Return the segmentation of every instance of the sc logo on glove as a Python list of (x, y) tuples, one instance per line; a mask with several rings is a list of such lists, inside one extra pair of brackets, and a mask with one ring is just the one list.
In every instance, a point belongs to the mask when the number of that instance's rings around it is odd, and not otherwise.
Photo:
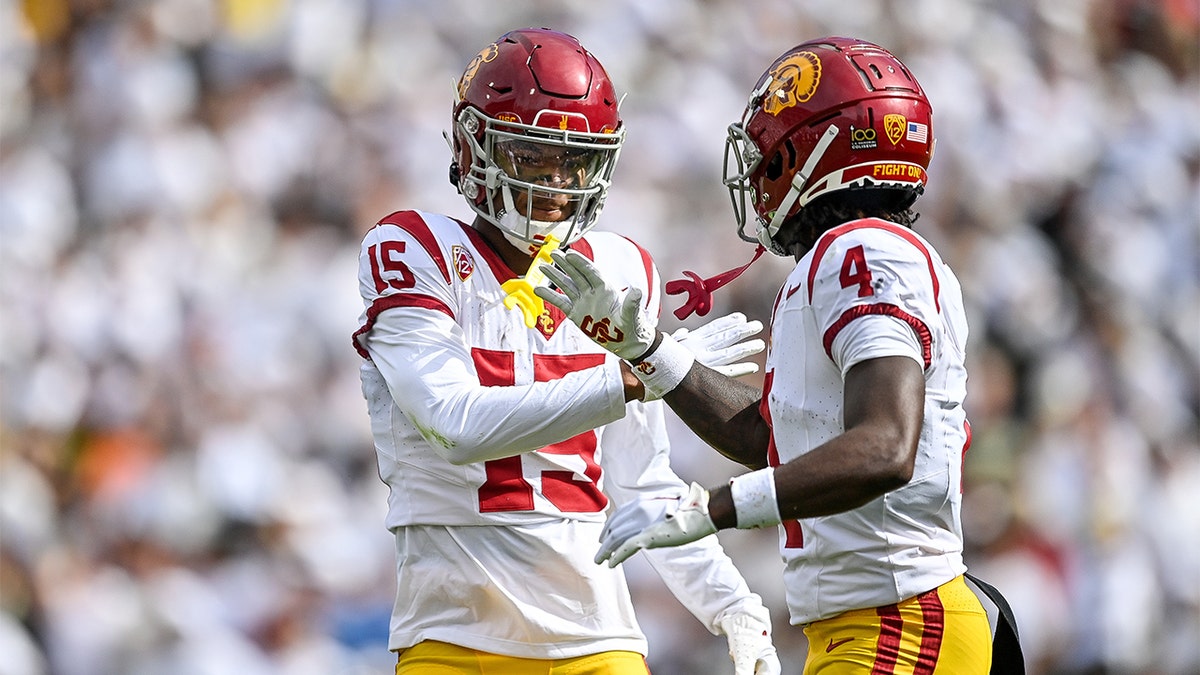
[(618, 327), (613, 327), (610, 318), (606, 317), (599, 321), (595, 321), (591, 315), (585, 315), (579, 325), (580, 330), (591, 339), (598, 344), (602, 346), (610, 342), (615, 342), (619, 343), (623, 341), (625, 336), (622, 330)]

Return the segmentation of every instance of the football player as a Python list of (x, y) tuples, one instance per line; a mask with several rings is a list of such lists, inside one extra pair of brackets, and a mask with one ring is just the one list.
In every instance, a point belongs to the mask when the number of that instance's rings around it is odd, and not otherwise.
[[(669, 468), (663, 403), (641, 401), (645, 390), (626, 364), (600, 347), (556, 308), (532, 295), (547, 251), (561, 245), (583, 256), (625, 287), (649, 317), (658, 315), (660, 277), (649, 253), (627, 238), (594, 230), (625, 135), (613, 84), (599, 61), (571, 36), (544, 28), (510, 31), (480, 51), (459, 79), (453, 115), (451, 179), (475, 214), (470, 226), (448, 215), (412, 210), (391, 213), (366, 234), (361, 246), (359, 280), (364, 309), (354, 343), (363, 358), (361, 371), (381, 476), (390, 489), (386, 526), (395, 534), (398, 585), (388, 647), (398, 653), (397, 673), (646, 673), (647, 641), (638, 625), (623, 573), (592, 562), (610, 503), (635, 505), (625, 518), (649, 524), (675, 505), (688, 488)], [(726, 636), (737, 675), (779, 673), (768, 612), (712, 536), (675, 550), (664, 549), (649, 560), (670, 590), (712, 633)], [(749, 339), (762, 325), (733, 314), (690, 332), (681, 341), (701, 360), (734, 375), (758, 368), (744, 359), (762, 349), (762, 341)], [(598, 324), (584, 327), (617, 348), (637, 341)]]
[[(924, 189), (934, 146), (931, 104), (911, 71), (883, 47), (860, 40), (832, 37), (800, 44), (781, 55), (757, 81), (742, 118), (727, 129), (725, 172), (741, 238), (798, 262), (775, 298), (762, 391), (707, 369), (670, 337), (641, 329), (645, 315), (617, 290), (625, 282), (573, 252), (552, 254), (561, 270), (546, 270), (562, 294), (545, 287), (537, 293), (582, 325), (605, 321), (626, 334), (650, 336), (639, 347), (621, 346), (651, 395), (661, 396), (696, 433), (721, 453), (753, 470), (709, 491), (695, 484), (678, 507), (647, 526), (634, 509), (617, 511), (607, 528), (596, 560), (615, 565), (639, 550), (680, 545), (725, 528), (778, 527), (791, 623), (802, 626), (810, 644), (804, 673), (988, 673), (993, 656), (990, 618), (965, 576), (961, 519), (962, 458), (971, 440), (965, 410), (967, 325), (959, 282), (931, 244), (911, 229), (916, 217), (911, 208)], [(746, 233), (747, 212), (756, 214), (754, 235)]]

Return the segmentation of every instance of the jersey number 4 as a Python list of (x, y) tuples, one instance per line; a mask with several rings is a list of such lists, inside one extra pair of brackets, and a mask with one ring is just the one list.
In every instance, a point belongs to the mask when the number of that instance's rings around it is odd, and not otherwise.
[(866, 262), (864, 249), (862, 245), (851, 247), (847, 252), (842, 262), (839, 276), (839, 280), (842, 288), (849, 288), (858, 285), (858, 297), (867, 297), (873, 295), (872, 280), (872, 274)]
[[(544, 447), (537, 453), (561, 455), (577, 455), (583, 462), (585, 480), (575, 480), (576, 472), (565, 470), (543, 470), (540, 476), (541, 491), (545, 498), (561, 511), (594, 513), (602, 511), (609, 501), (596, 485), (601, 476), (601, 468), (595, 460), (598, 436), (592, 430), (560, 442)], [(486, 481), (478, 488), (480, 512), (528, 511), (534, 509), (534, 489), (525, 476), (522, 462), (525, 454), (485, 462)], [(534, 381), (549, 381), (561, 378), (568, 373), (601, 365), (605, 358), (601, 354), (555, 355), (534, 354)], [(481, 384), (485, 386), (511, 386), (515, 384), (514, 353), (475, 348), (472, 353)]]

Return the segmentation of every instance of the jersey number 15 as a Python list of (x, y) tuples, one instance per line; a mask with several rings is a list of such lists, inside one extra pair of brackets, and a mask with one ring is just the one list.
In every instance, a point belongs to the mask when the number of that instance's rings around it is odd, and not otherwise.
[[(603, 511), (609, 501), (596, 484), (601, 476), (601, 468), (595, 460), (597, 437), (595, 431), (588, 431), (561, 442), (549, 445), (537, 452), (545, 454), (576, 455), (583, 460), (585, 480), (575, 480), (575, 472), (567, 470), (543, 470), (540, 476), (541, 491), (545, 498), (561, 511), (592, 513)], [(534, 489), (524, 475), (522, 463), (525, 454), (485, 462), (486, 481), (478, 488), (480, 512), (528, 511), (534, 509)], [(474, 348), (472, 353), (481, 384), (485, 386), (512, 386), (515, 382), (514, 353)], [(605, 358), (601, 354), (552, 355), (534, 354), (534, 381), (549, 381), (561, 378), (567, 373), (601, 365)]]

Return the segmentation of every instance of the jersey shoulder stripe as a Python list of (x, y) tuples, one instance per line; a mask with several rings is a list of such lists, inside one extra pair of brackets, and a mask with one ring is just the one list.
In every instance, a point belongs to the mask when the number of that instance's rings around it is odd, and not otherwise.
[(395, 212), (380, 220), (376, 227), (383, 225), (393, 225), (403, 230), (416, 239), (435, 263), (448, 286), (451, 282), (450, 270), (443, 255), (436, 236), (420, 212), (408, 210)]
[(586, 238), (582, 238), (571, 244), (570, 248), (579, 252), (591, 261), (595, 261), (595, 252), (590, 242)]

